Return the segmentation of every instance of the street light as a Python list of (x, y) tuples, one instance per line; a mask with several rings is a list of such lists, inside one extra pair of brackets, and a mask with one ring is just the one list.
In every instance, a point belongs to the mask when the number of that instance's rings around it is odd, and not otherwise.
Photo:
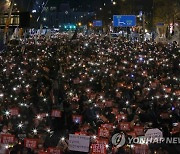
[(89, 26), (92, 27), (94, 25), (91, 23), (89, 23)]
[(116, 5), (116, 3), (117, 2), (113, 1), (113, 5)]
[(83, 24), (80, 22), (79, 21), (78, 26), (81, 26)]

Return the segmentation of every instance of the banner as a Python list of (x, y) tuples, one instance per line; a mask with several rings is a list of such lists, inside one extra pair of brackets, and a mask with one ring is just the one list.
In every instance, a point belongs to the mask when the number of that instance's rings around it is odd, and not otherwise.
[(90, 141), (90, 137), (88, 136), (79, 135), (69, 134), (69, 150), (74, 151), (85, 152), (89, 152)]

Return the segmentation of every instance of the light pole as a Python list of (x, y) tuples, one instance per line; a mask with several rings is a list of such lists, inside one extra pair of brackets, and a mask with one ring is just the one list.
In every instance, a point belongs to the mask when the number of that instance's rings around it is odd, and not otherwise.
[(9, 8), (8, 19), (6, 20), (6, 24), (4, 30), (4, 45), (6, 43), (7, 39), (7, 37), (6, 37), (10, 23), (11, 19), (11, 16), (14, 4), (14, 0), (11, 0), (10, 9)]
[(143, 23), (142, 27), (143, 25), (143, 30), (142, 39), (144, 42), (145, 34), (145, 14), (143, 12), (142, 17)]

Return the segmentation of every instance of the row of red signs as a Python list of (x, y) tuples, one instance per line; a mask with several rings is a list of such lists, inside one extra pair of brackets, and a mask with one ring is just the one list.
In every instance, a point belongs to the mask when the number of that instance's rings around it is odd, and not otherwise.
[[(15, 142), (15, 136), (10, 134), (1, 134), (1, 143), (4, 144), (10, 144)], [(28, 148), (35, 149), (37, 148), (38, 143), (38, 139), (33, 139), (25, 138), (24, 141), (24, 146)], [(61, 153), (60, 149), (51, 147), (47, 149), (47, 152), (43, 151), (40, 151), (39, 154), (44, 154), (42, 153), (47, 154), (61, 154)]]
[[(130, 135), (134, 137), (139, 136), (143, 136), (144, 134), (144, 127), (142, 126), (133, 126), (133, 128), (131, 127), (131, 123), (129, 122), (120, 122), (118, 126), (120, 130), (125, 131), (126, 131), (128, 135)], [(114, 127), (113, 129), (113, 125), (112, 123), (108, 123), (106, 124), (101, 124), (101, 125), (98, 130), (98, 136), (101, 137), (105, 138), (109, 138), (110, 136), (111, 131), (113, 131)], [(87, 129), (89, 129), (89, 126), (85, 126), (87, 127), (82, 127), (81, 131), (80, 132), (76, 132), (75, 134), (80, 135), (87, 135)]]
[[(129, 122), (120, 122), (119, 125), (119, 129), (123, 131), (130, 131), (128, 133), (130, 134), (128, 135), (137, 136), (143, 136), (144, 134), (144, 127), (142, 126), (135, 126), (133, 127), (133, 131), (131, 131), (131, 123)], [(102, 124), (100, 128), (99, 126), (98, 132), (98, 136), (100, 137), (109, 138), (110, 136), (110, 131), (113, 130), (113, 124), (103, 124), (103, 126)]]
[[(94, 142), (91, 146), (91, 154), (107, 154), (106, 144), (107, 146), (108, 144), (108, 139), (104, 139), (98, 138), (97, 140), (96, 138), (95, 144)], [(38, 139), (31, 139), (27, 138), (25, 139), (24, 140), (24, 146), (28, 148), (35, 149), (37, 148), (38, 143)], [(14, 143), (15, 139), (15, 136), (10, 134), (1, 134), (1, 143), (6, 144)], [(135, 145), (133, 148), (133, 150), (135, 154), (146, 153), (148, 152), (148, 146), (146, 145)], [(51, 147), (46, 150), (48, 151), (40, 151), (39, 154), (61, 154), (61, 153), (60, 149), (56, 148), (51, 148)]]
[[(13, 116), (18, 116), (20, 113), (19, 108), (11, 108), (10, 110), (9, 108), (10, 115)], [(61, 117), (61, 111), (57, 110), (52, 110), (51, 115), (53, 117)], [(42, 113), (38, 115), (42, 116), (40, 117), (43, 118), (46, 116), (46, 113)]]
[(60, 150), (61, 149), (55, 148), (51, 148), (53, 147), (49, 148), (48, 147), (47, 151), (39, 151), (38, 154), (62, 154)]
[[(105, 141), (104, 143), (102, 142), (98, 142), (91, 145), (91, 152), (89, 153), (94, 154), (107, 154), (107, 149), (106, 145), (108, 145)], [(148, 153), (149, 147), (148, 149), (148, 145), (142, 144), (143, 145), (139, 144), (135, 144), (133, 147), (132, 149), (131, 147), (131, 152), (134, 154), (144, 154)]]

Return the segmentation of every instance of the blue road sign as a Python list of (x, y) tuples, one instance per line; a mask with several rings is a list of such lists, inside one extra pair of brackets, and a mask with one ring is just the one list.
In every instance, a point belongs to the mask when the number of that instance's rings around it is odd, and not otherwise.
[(157, 26), (164, 26), (164, 23), (160, 23), (162, 22), (158, 23), (157, 22)]
[(113, 26), (116, 27), (129, 27), (136, 26), (136, 16), (134, 15), (114, 15), (113, 18)]
[(102, 27), (102, 20), (94, 20), (93, 22), (93, 26), (96, 27)]

